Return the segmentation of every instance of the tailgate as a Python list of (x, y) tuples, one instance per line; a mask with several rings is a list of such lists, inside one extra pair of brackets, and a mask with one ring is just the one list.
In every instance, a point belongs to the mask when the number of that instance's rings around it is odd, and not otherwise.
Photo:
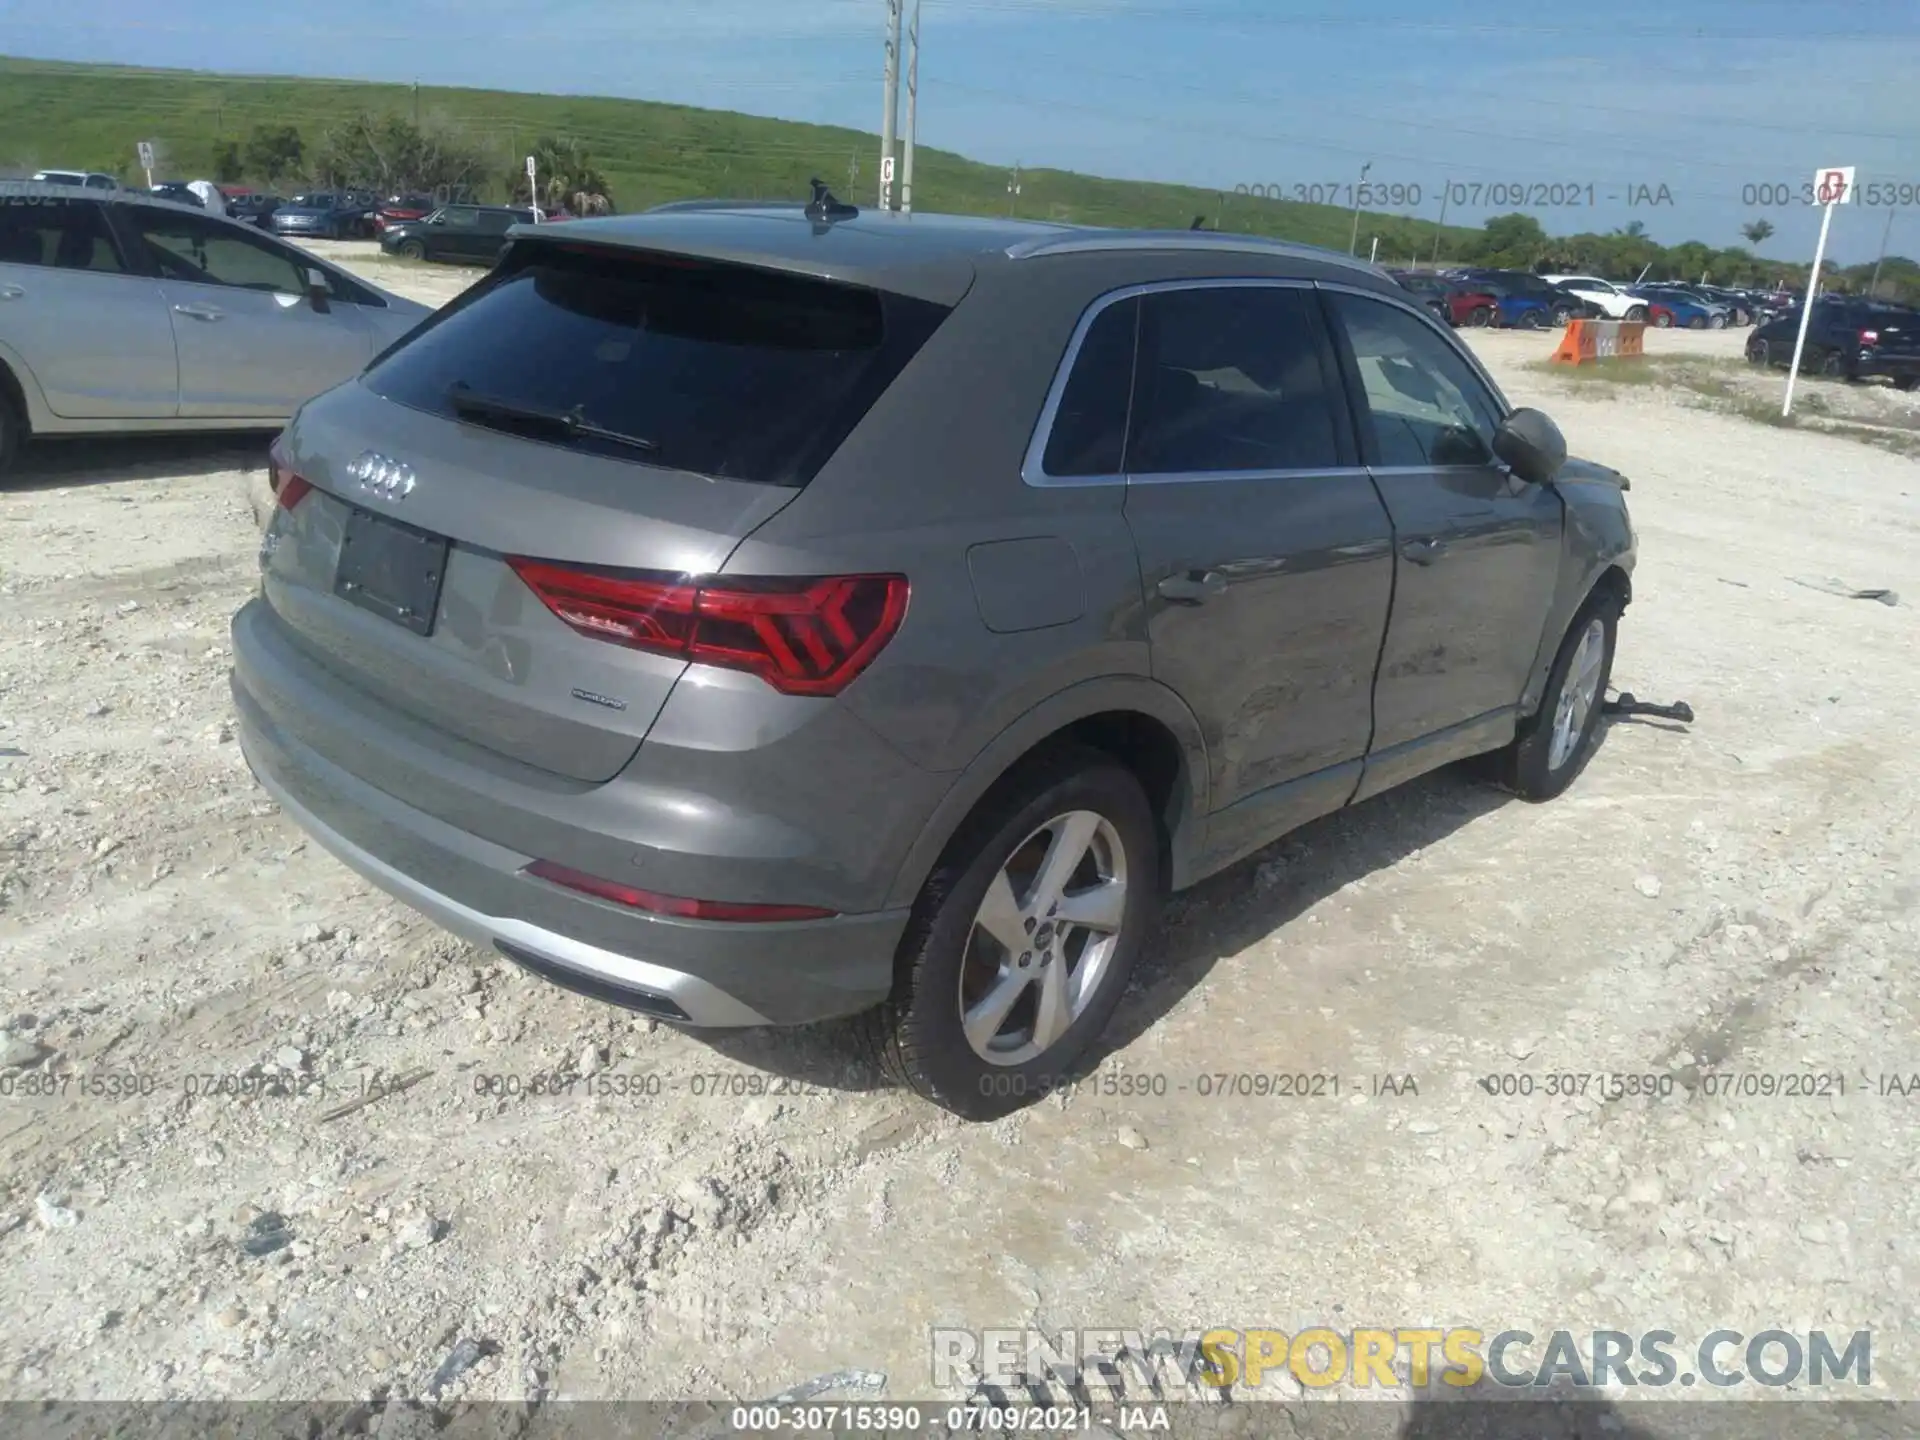
[[(265, 566), (264, 594), (276, 615), (306, 652), (343, 680), (405, 714), (524, 763), (583, 781), (608, 780), (628, 764), (685, 663), (587, 638), (552, 613), (506, 562), (509, 555), (562, 556), (581, 563), (699, 574), (719, 569), (738, 541), (798, 493), (780, 486), (717, 481), (532, 444), (393, 404), (352, 383), (308, 407), (290, 446), (291, 468), (315, 487), (292, 511), (277, 515)], [(377, 436), (380, 448), (371, 452), (411, 467), (414, 487), (397, 502), (367, 487), (350, 470)], [(428, 602), (432, 615), (396, 616), (409, 577), (428, 593), (439, 570), (439, 592)], [(356, 542), (373, 558), (343, 570), (342, 557)], [(356, 601), (341, 589), (361, 573), (362, 594)]]
[(507, 262), (354, 380), (307, 404), (278, 446), (285, 466), (313, 488), (277, 513), (263, 550), (263, 593), (286, 637), (338, 679), (406, 715), (522, 763), (585, 782), (609, 780), (630, 761), (687, 662), (660, 643), (664, 611), (628, 609), (617, 626), (586, 602), (542, 600), (511, 561), (541, 560), (547, 589), (614, 570), (619, 584), (673, 582), (718, 572), (741, 539), (792, 501), (945, 316), (945, 307), (802, 275), (569, 244), (521, 243)]

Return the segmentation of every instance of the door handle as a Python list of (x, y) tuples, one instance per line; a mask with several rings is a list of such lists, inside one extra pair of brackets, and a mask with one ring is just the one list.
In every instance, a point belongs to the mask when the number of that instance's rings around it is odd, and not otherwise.
[(224, 317), (224, 312), (210, 305), (176, 305), (171, 308), (177, 313), (208, 322), (217, 321)]
[(1196, 605), (1225, 592), (1228, 586), (1225, 577), (1214, 571), (1190, 571), (1185, 573), (1167, 576), (1157, 583), (1157, 591), (1164, 598), (1174, 603)]
[(24, 289), (16, 285), (9, 284), (0, 286), (0, 300), (13, 300), (22, 298), (26, 295)]
[(1429, 565), (1447, 550), (1446, 542), (1436, 538), (1428, 537), (1404, 542), (1400, 548), (1400, 555), (1412, 564)]

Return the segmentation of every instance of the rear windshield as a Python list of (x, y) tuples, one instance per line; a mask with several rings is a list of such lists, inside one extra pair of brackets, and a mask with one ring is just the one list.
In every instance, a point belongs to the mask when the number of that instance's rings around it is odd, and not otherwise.
[[(742, 266), (544, 241), (522, 241), (490, 277), (373, 365), (364, 383), (396, 403), (638, 463), (726, 478), (789, 486), (806, 485), (948, 313), (936, 304), (852, 286)], [(578, 434), (561, 425), (516, 422), (515, 408), (549, 420), (573, 418)]]

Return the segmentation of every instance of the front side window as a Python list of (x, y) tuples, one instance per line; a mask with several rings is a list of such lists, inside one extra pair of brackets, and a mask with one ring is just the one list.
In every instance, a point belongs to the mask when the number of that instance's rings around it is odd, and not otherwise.
[(1393, 305), (1363, 296), (1337, 291), (1330, 296), (1347, 334), (1367, 402), (1379, 466), (1406, 467), (1489, 464), (1493, 461), (1492, 438), (1502, 416), (1496, 399), (1452, 346), (1418, 318)]
[(139, 234), (163, 279), (295, 295), (305, 294), (304, 269), (289, 252), (234, 226), (189, 215), (160, 214), (157, 210), (150, 214), (135, 212), (132, 218)]
[(1126, 461), (1128, 475), (1217, 473), (1333, 469), (1343, 464), (1338, 435), (1345, 411), (1311, 291), (1271, 286), (1227, 286), (1163, 291), (1144, 297), (1135, 393)]

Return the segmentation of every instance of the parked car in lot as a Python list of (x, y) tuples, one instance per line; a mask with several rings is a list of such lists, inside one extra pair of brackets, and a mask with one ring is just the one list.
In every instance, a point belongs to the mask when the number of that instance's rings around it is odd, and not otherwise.
[(1410, 292), (1420, 296), (1429, 309), (1451, 326), (1490, 326), (1497, 320), (1499, 311), (1497, 296), (1463, 283), (1429, 272), (1390, 271), (1395, 279)]
[[(1801, 371), (1851, 381), (1880, 376), (1890, 379), (1897, 390), (1910, 391), (1920, 384), (1920, 310), (1840, 295), (1816, 297), (1801, 360)], [(1746, 343), (1746, 358), (1755, 365), (1790, 367), (1802, 313), (1797, 307), (1755, 328)]]
[(229, 196), (227, 202), (227, 213), (233, 218), (260, 229), (271, 230), (272, 217), (284, 202), (279, 196), (268, 193), (247, 191), (240, 194)]
[(107, 432), (269, 428), (282, 423), (302, 401), (350, 376), (430, 313), (427, 308), (380, 290), (307, 253), (226, 218), (133, 191), (87, 192), (64, 187), (0, 183), (0, 469), (25, 438)]
[(120, 181), (114, 176), (101, 172), (53, 169), (37, 171), (32, 178), (35, 183), (103, 190), (116, 190), (121, 188)]
[(506, 248), (508, 231), (513, 225), (534, 223), (536, 216), (530, 208), (475, 206), (446, 206), (417, 221), (391, 224), (383, 231), (380, 242), (383, 252), (418, 260), (445, 260), (492, 264)]
[(373, 198), (363, 192), (323, 191), (297, 195), (276, 207), (270, 217), (269, 225), (275, 234), (335, 239), (359, 238), (372, 232)]
[(1325, 250), (1212, 232), (1137, 233), (995, 219), (861, 214), (824, 196), (807, 208), (699, 207), (518, 229), (501, 264), (361, 376), (306, 404), (274, 448), (277, 494), (258, 593), (233, 620), (233, 689), (245, 757), (286, 815), (370, 880), (457, 932), (555, 982), (687, 1026), (791, 1025), (859, 1012), (886, 1066), (922, 1095), (972, 1118), (1014, 1109), (1072, 1071), (1114, 1014), (1165, 890), (1187, 887), (1301, 824), (1453, 760), (1492, 751), (1504, 782), (1534, 800), (1565, 790), (1591, 755), (1636, 547), (1618, 474), (1574, 459), (1545, 415), (1511, 407), (1468, 349), (1378, 269)]
[(1660, 310), (1664, 310), (1669, 318), (1665, 323), (1691, 329), (1723, 329), (1728, 324), (1728, 308), (1685, 287), (1667, 283), (1650, 283), (1634, 287), (1634, 293), (1647, 301), (1654, 324), (1661, 324)]
[(156, 183), (147, 193), (159, 198), (193, 206), (197, 208), (205, 208), (205, 201), (184, 181), (162, 181)]
[(1756, 306), (1746, 292), (1725, 287), (1706, 285), (1697, 285), (1689, 288), (1711, 303), (1725, 307), (1728, 325), (1737, 327), (1753, 323)]
[(390, 225), (422, 220), (439, 207), (433, 197), (425, 195), (397, 195), (388, 198), (378, 206), (374, 214), (374, 225), (377, 234), (383, 234)]
[(1647, 307), (1644, 301), (1626, 289), (1599, 277), (1588, 275), (1553, 274), (1541, 277), (1599, 310), (1601, 318), (1631, 321), (1646, 321)]
[(1648, 313), (1648, 323), (1658, 328), (1681, 328), (1702, 329), (1709, 328), (1710, 313), (1706, 307), (1690, 297), (1654, 287), (1635, 287), (1632, 293), (1645, 303)]
[(1500, 299), (1500, 324), (1523, 328), (1558, 327), (1577, 315), (1600, 314), (1599, 310), (1572, 293), (1528, 272), (1473, 267), (1465, 272), (1463, 283), (1481, 286)]

